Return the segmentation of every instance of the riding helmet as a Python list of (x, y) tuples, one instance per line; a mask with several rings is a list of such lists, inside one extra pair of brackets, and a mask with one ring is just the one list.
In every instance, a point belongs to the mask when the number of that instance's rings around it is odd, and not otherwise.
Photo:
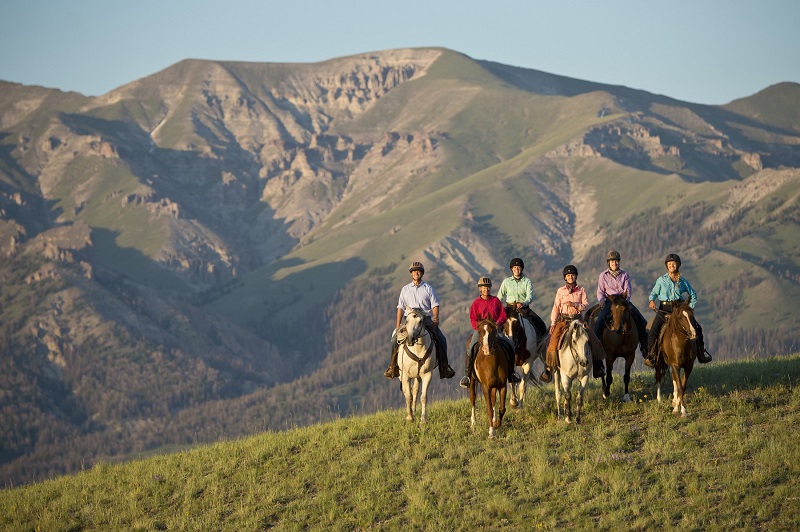
[(524, 269), (524, 263), (522, 259), (520, 258), (513, 258), (510, 262), (510, 266), (508, 267), (512, 268), (515, 266), (519, 266), (523, 271)]
[(492, 286), (492, 282), (490, 278), (488, 277), (481, 277), (478, 281), (477, 287), (486, 286), (490, 287)]
[(613, 260), (618, 261), (622, 260), (619, 252), (615, 250), (612, 250), (608, 252), (606, 259), (607, 262)]
[(666, 256), (665, 260), (665, 264), (671, 261), (675, 261), (680, 267), (681, 263), (681, 259), (680, 258), (677, 254), (671, 253)]
[(577, 276), (578, 272), (577, 268), (573, 265), (567, 265), (563, 270), (563, 277), (566, 277), (567, 274), (573, 274)]
[(412, 262), (412, 263), (409, 269), (409, 272), (417, 271), (421, 271), (423, 274), (425, 270), (423, 264), (420, 262)]

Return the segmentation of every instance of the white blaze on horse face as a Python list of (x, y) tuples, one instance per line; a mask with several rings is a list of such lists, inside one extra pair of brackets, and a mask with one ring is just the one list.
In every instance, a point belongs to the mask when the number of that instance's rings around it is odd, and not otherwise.
[(491, 353), (489, 343), (489, 339), (490, 333), (488, 325), (484, 324), (483, 327), (483, 332), (484, 332), (482, 340), (482, 350), (485, 356), (489, 356)]
[(695, 328), (694, 328), (688, 312), (684, 310), (683, 313), (687, 321), (688, 325), (689, 338), (694, 340), (697, 336), (697, 334)]

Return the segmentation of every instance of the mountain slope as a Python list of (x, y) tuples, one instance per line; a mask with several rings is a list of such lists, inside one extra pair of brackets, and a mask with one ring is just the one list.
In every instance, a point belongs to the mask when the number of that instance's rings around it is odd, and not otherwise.
[[(5, 388), (16, 392), (2, 403), (5, 431), (0, 443), (4, 477), (17, 481), (73, 470), (100, 457), (124, 456), (162, 445), (180, 445), (316, 421), (326, 412), (369, 412), (400, 404), (396, 389), (379, 375), (387, 362), (396, 297), (412, 260), (422, 260), (442, 302), (442, 327), (449, 340), (451, 363), (458, 368), (475, 281), (481, 275), (504, 278), (510, 257), (522, 256), (535, 287), (534, 310), (546, 317), (564, 264), (575, 263), (590, 295), (608, 249), (618, 249), (634, 281), (633, 302), (642, 310), (667, 252), (681, 253), (684, 272), (701, 295), (697, 312), (716, 360), (791, 350), (800, 329), (793, 313), (777, 312), (800, 296), (799, 240), (800, 136), (792, 124), (799, 86), (785, 83), (722, 107), (695, 105), (629, 88), (566, 78), (474, 59), (444, 48), (382, 51), (302, 65), (186, 60), (96, 98), (0, 82), (0, 346)], [(461, 391), (449, 382), (436, 391), (437, 398), (456, 397)]]

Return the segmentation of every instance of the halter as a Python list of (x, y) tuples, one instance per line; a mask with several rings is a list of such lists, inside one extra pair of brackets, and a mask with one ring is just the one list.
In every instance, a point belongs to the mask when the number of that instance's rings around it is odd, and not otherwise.
[(574, 350), (572, 334), (569, 330), (570, 334), (568, 341), (570, 352), (576, 365), (581, 366), (583, 365), (578, 361), (577, 357), (577, 353), (575, 349)]
[[(672, 328), (685, 336), (689, 340), (692, 334), (679, 322)], [(657, 312), (663, 314), (667, 323), (671, 321), (670, 319), (672, 315), (672, 312), (668, 312), (658, 309)]]
[(622, 324), (621, 328), (622, 332), (619, 332), (611, 327), (612, 322), (614, 318), (610, 314), (606, 316), (604, 321), (606, 327), (613, 332), (617, 332), (618, 334), (625, 335), (630, 334), (632, 328), (628, 328), (624, 327), (629, 323), (627, 317), (630, 317), (631, 311), (630, 307), (627, 305), (625, 305), (625, 310), (623, 311)]

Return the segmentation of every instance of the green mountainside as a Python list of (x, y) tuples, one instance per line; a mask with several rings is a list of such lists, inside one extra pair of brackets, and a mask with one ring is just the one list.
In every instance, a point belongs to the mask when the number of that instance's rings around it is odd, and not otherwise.
[[(0, 81), (0, 391), (0, 479), (21, 483), (152, 450), (316, 423), (327, 416), (367, 413), (400, 406), (398, 387), (383, 378), (399, 288), (409, 281), (408, 263), (420, 259), (441, 300), (442, 329), (448, 337), (451, 364), (458, 369), (477, 277), (487, 274), (500, 282), (512, 257), (522, 257), (535, 288), (534, 309), (546, 319), (565, 264), (576, 264), (591, 299), (607, 250), (618, 249), (634, 283), (633, 302), (642, 310), (667, 253), (681, 254), (684, 273), (700, 294), (697, 315), (716, 361), (796, 351), (799, 320), (787, 309), (800, 295), (800, 132), (796, 128), (800, 85), (785, 82), (722, 107), (691, 104), (629, 88), (572, 79), (471, 58), (446, 49), (400, 49), (298, 65), (186, 60), (96, 98)], [(459, 397), (457, 384), (448, 380), (436, 389), (437, 400)]]

